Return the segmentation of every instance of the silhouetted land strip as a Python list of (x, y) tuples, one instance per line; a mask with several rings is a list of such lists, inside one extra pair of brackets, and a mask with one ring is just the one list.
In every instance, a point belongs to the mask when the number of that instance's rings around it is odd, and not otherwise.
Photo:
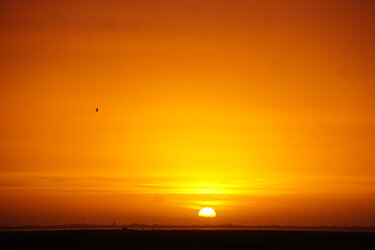
[(121, 229), (124, 227), (131, 229), (144, 230), (188, 230), (201, 229), (206, 230), (210, 229), (225, 230), (283, 230), (306, 231), (375, 231), (375, 226), (309, 226), (287, 225), (239, 225), (229, 224), (207, 225), (176, 225), (154, 224), (138, 224), (136, 223), (124, 225), (118, 225), (114, 223), (110, 225), (106, 224), (102, 225), (95, 224), (77, 223), (79, 224), (51, 225), (37, 225), (11, 226), (0, 227), (0, 231), (19, 231), (26, 230), (24, 231), (39, 230), (88, 230), (93, 229), (97, 230), (106, 229)]
[(65, 231), (38, 231), (0, 232), (0, 240), (2, 249), (245, 249), (354, 249), (375, 249), (375, 233), (371, 232), (336, 232), (302, 231), (269, 231), (215, 230), (206, 230), (148, 231), (130, 230), (126, 231), (118, 230), (67, 230)]

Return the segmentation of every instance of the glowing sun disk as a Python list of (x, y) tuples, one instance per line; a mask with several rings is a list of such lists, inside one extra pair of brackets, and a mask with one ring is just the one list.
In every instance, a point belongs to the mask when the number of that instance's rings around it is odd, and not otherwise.
[(204, 217), (216, 217), (216, 213), (212, 208), (206, 207), (204, 208), (202, 208), (199, 212), (199, 216)]

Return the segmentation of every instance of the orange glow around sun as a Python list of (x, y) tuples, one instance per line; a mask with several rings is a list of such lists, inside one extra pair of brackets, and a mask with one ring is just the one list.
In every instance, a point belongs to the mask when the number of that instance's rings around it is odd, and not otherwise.
[(324, 0), (299, 1), (295, 0), (158, 0), (150, 1), (128, 0), (87, 0), (21, 1), (0, 0), (0, 226), (33, 224), (38, 225), (81, 223), (102, 224), (129, 223), (188, 225), (205, 223), (205, 219), (197, 215), (198, 209), (212, 207), (220, 213), (213, 221), (218, 224), (275, 225), (375, 225), (375, 5), (375, 1), (357, 0), (328, 1)]

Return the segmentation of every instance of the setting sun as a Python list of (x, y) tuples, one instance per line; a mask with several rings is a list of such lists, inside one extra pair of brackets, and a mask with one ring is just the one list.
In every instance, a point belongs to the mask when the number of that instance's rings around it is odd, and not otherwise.
[(54, 1), (0, 0), (0, 226), (47, 225), (69, 225), (73, 223), (100, 224), (201, 225), (293, 225), (304, 226), (359, 225), (368, 226), (375, 225), (375, 96), (375, 1), (363, 0), (283, 0), (204, 0), (158, 0), (150, 1), (128, 0), (58, 0)]
[(199, 216), (202, 217), (216, 217), (216, 213), (212, 208), (206, 207), (202, 209), (199, 212)]

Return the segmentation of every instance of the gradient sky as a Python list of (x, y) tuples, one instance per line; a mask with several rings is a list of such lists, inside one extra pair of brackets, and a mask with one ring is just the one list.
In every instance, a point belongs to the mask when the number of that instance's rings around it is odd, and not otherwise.
[[(36, 1), (0, 0), (0, 226), (7, 225), (77, 223), (110, 223), (211, 224), (230, 223), (248, 225), (374, 225), (375, 220), (375, 3), (370, 0), (335, 1), (319, 0), (304, 1), (176, 0)], [(198, 210), (206, 205), (215, 209), (218, 217), (212, 219), (198, 218)]]

